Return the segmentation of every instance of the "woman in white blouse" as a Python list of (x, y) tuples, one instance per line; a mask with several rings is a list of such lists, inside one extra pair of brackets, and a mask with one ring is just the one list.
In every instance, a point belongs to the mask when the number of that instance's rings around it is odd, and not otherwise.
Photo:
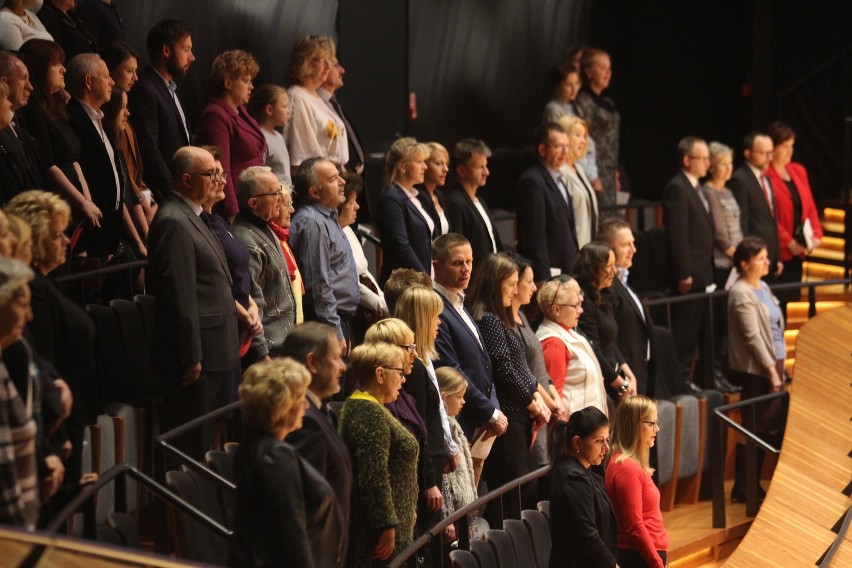
[(294, 47), (290, 70), (290, 79), (292, 86), (288, 91), (292, 113), (292, 117), (285, 131), (285, 136), (289, 148), (291, 167), (296, 168), (304, 160), (311, 157), (322, 156), (339, 165), (346, 164), (349, 160), (347, 135), (344, 122), (320, 96), (317, 90), (327, 79), (335, 50), (332, 40), (326, 36), (306, 36), (298, 39)]
[(3, 7), (0, 11), (0, 49), (11, 51), (17, 51), (27, 40), (35, 38), (53, 41), (53, 37), (46, 29), (34, 12), (41, 7), (42, 1), (38, 0), (6, 0)]
[(584, 119), (574, 116), (566, 115), (559, 118), (557, 123), (564, 128), (568, 136), (568, 149), (565, 163), (561, 169), (562, 174), (571, 197), (574, 212), (577, 240), (580, 248), (592, 241), (597, 233), (598, 219), (598, 205), (596, 193), (584, 170), (578, 162), (585, 155), (588, 144), (588, 125)]

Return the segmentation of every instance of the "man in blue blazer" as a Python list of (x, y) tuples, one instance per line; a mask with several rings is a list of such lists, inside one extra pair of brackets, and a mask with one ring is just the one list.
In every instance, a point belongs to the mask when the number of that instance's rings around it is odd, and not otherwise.
[(168, 165), (178, 148), (192, 144), (189, 122), (177, 97), (175, 79), (182, 79), (195, 59), (192, 50), (191, 30), (187, 24), (176, 20), (162, 20), (149, 31), (146, 41), (150, 64), (141, 74), (138, 81), (128, 95), (129, 99), (130, 120), (136, 134), (139, 151), (143, 165), (143, 179), (159, 199), (170, 193), (171, 178)]
[(506, 416), (501, 411), (493, 382), (491, 360), (484, 347), (476, 324), (463, 305), (463, 292), (469, 284), (472, 267), (473, 255), (470, 244), (464, 236), (454, 233), (448, 233), (434, 240), (432, 253), (435, 272), (433, 286), (444, 302), (436, 344), (439, 357), (435, 367), (449, 366), (457, 369), (466, 377), (468, 384), (464, 405), (458, 419), (466, 436), (470, 439), (478, 428), (484, 428), (490, 435), (500, 435), (505, 432), (508, 424)]
[(564, 165), (567, 153), (568, 135), (562, 127), (555, 123), (544, 123), (537, 128), (535, 137), (538, 162), (526, 170), (517, 181), (515, 193), (517, 200), (519, 252), (531, 259), (535, 282), (542, 282), (553, 276), (571, 273), (578, 253), (578, 245), (573, 207), (567, 186), (560, 173), (560, 168)]

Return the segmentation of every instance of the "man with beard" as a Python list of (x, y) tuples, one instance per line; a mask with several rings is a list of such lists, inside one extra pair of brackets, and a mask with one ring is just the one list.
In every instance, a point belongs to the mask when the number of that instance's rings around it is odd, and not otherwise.
[(191, 132), (187, 118), (176, 93), (176, 80), (182, 79), (195, 59), (192, 50), (191, 30), (187, 24), (176, 20), (162, 20), (149, 31), (146, 41), (150, 64), (140, 75), (139, 80), (129, 94), (129, 107), (131, 114), (131, 122), (138, 140), (138, 146), (143, 165), (143, 179), (160, 200), (170, 193), (171, 179), (168, 165), (178, 148), (191, 145)]

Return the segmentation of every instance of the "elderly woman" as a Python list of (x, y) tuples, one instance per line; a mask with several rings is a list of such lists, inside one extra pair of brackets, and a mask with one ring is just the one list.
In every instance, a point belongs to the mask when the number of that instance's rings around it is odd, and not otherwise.
[(428, 212), (436, 226), (435, 237), (449, 232), (449, 222), (445, 213), (445, 208), (443, 196), (438, 190), (445, 185), (449, 167), (449, 155), (447, 149), (438, 142), (430, 142), (425, 145), (429, 148), (430, 153), (426, 161), (426, 170), (423, 183), (417, 187), (418, 197), (424, 209)]
[(39, 4), (39, 0), (6, 0), (0, 12), (0, 49), (11, 51), (17, 51), (27, 41), (34, 38), (52, 41), (54, 39), (41, 21), (31, 9)]
[(600, 366), (592, 348), (587, 339), (575, 330), (583, 310), (583, 295), (576, 280), (566, 276), (560, 276), (545, 282), (537, 294), (537, 303), (544, 318), (535, 335), (542, 344), (547, 371), (562, 399), (563, 405), (569, 414), (586, 406), (593, 406), (607, 414), (607, 400)]
[(221, 161), (226, 174), (225, 199), (219, 211), (230, 223), (238, 211), (236, 188), (238, 177), (247, 167), (264, 165), (266, 142), (261, 129), (245, 108), (253, 89), (253, 81), (259, 70), (258, 63), (250, 53), (242, 50), (229, 50), (218, 55), (213, 62), (210, 79), (215, 97), (201, 113), (197, 135), (198, 143), (217, 146), (223, 152)]
[(289, 96), (284, 88), (273, 84), (264, 84), (254, 90), (247, 106), (248, 111), (257, 122), (266, 140), (267, 146), (265, 165), (269, 166), (282, 184), (292, 184), (290, 159), (284, 135), (276, 129), (287, 127), (290, 117), (290, 111)]
[(427, 167), (425, 159), (431, 154), (427, 145), (418, 143), (414, 138), (407, 137), (396, 140), (387, 152), (385, 163), (386, 186), (379, 199), (375, 221), (381, 238), (384, 255), (380, 280), (383, 286), (392, 271), (397, 268), (411, 268), (428, 274), (432, 274), (431, 253), (431, 240), (435, 236), (436, 224), (418, 198), (415, 185), (423, 183)]
[(575, 224), (578, 246), (582, 247), (593, 240), (597, 233), (599, 217), (598, 204), (596, 193), (592, 183), (584, 170), (585, 164), (581, 165), (581, 161), (589, 146), (588, 125), (584, 119), (574, 116), (563, 116), (556, 122), (563, 127), (568, 136), (568, 146), (565, 163), (560, 170), (566, 183), (571, 198), (575, 219)]
[(6, 215), (9, 225), (9, 233), (12, 238), (10, 249), (7, 255), (0, 254), (0, 256), (7, 256), (19, 260), (29, 266), (32, 261), (32, 232), (30, 226), (22, 219), (14, 215)]
[(338, 565), (337, 548), (328, 544), (340, 541), (344, 529), (342, 514), (330, 484), (284, 440), (287, 434), (301, 427), (303, 416), (307, 407), (306, 394), (311, 375), (303, 365), (289, 358), (257, 362), (247, 370), (239, 389), (242, 416), (248, 430), (235, 455), (234, 472), (237, 489), (237, 506), (235, 515), (230, 566), (253, 567), (278, 565), (284, 559), (296, 566), (317, 567)]
[(417, 477), (418, 444), (416, 439), (390, 412), (384, 405), (395, 401), (406, 379), (404, 375), (408, 353), (403, 348), (387, 343), (369, 343), (356, 347), (351, 354), (352, 372), (361, 386), (345, 402), (340, 414), (339, 427), (340, 433), (352, 456), (354, 489), (350, 527), (348, 566), (356, 568), (383, 565), (412, 541), (418, 492)]
[(0, 130), (9, 127), (14, 117), (14, 115), (11, 102), (9, 98), (9, 88), (8, 84), (4, 82), (0, 82)]
[[(776, 121), (769, 126), (768, 131), (774, 146), (771, 163), (766, 172), (771, 184), (776, 206), (775, 216), (778, 228), (780, 259), (784, 265), (784, 269), (780, 276), (775, 279), (775, 283), (801, 282), (804, 259), (810, 251), (820, 246), (823, 236), (823, 232), (809, 182), (807, 171), (802, 164), (792, 162), (796, 135), (794, 130), (784, 122)], [(791, 301), (798, 301), (801, 297), (801, 289), (795, 289), (778, 293), (783, 305)]]
[(288, 91), (292, 113), (292, 117), (285, 131), (285, 136), (290, 153), (291, 167), (296, 168), (305, 159), (318, 156), (327, 158), (339, 166), (349, 162), (348, 140), (345, 123), (326, 101), (318, 94), (318, 89), (327, 79), (335, 53), (335, 45), (330, 37), (310, 35), (300, 38), (294, 45), (290, 69), (290, 87)]
[(610, 288), (616, 273), (614, 253), (608, 245), (593, 241), (581, 249), (574, 267), (575, 276), (584, 295), (583, 306), (584, 316), (578, 325), (579, 329), (590, 343), (598, 360), (604, 380), (616, 400), (636, 393), (637, 383), (632, 371), (618, 347), (618, 325), (613, 315)]
[(609, 419), (596, 407), (588, 407), (575, 411), (567, 422), (558, 421), (550, 434), (549, 452), (554, 469), (550, 493), (550, 526), (552, 545), (550, 567), (580, 568), (591, 567), (616, 567), (617, 543), (617, 530), (615, 516), (601, 476), (590, 467), (600, 466), (608, 452), (609, 434)]
[(707, 200), (714, 223), (715, 239), (713, 255), (715, 282), (720, 290), (724, 287), (732, 267), (732, 259), (735, 248), (743, 238), (739, 206), (730, 189), (726, 186), (731, 177), (733, 169), (733, 149), (718, 142), (711, 142), (709, 146), (710, 157), (709, 178), (705, 181), (702, 191)]
[(279, 211), (279, 216), (269, 221), (268, 225), (278, 239), (287, 262), (288, 270), (295, 302), (296, 317), (295, 321), (297, 325), (304, 321), (303, 308), (303, 298), (305, 291), (303, 280), (293, 252), (289, 244), (291, 215), (296, 211), (293, 205), (293, 193), (292, 186), (283, 183), (282, 187), (283, 195)]
[(28, 104), (20, 111), (26, 119), (28, 130), (38, 142), (41, 158), (48, 169), (48, 176), (52, 187), (64, 196), (80, 214), (96, 227), (103, 214), (92, 200), (86, 180), (78, 162), (81, 151), (81, 144), (69, 122), (65, 107), (64, 81), (65, 69), (65, 54), (58, 44), (50, 40), (32, 39), (22, 46), (18, 55), (27, 67), (33, 88)]
[(54, 40), (62, 46), (68, 56), (69, 60), (80, 53), (91, 53), (97, 51), (97, 44), (94, 37), (72, 9), (75, 4), (75, 0), (45, 0), (44, 5), (38, 13), (47, 31), (52, 35)]
[[(31, 530), (35, 528), (39, 512), (39, 493), (36, 448), (38, 431), (30, 407), (30, 402), (19, 395), (4, 365), (0, 364), (0, 473), (0, 523), (14, 525)], [(20, 339), (26, 325), (33, 318), (30, 306), (30, 291), (28, 283), (33, 277), (32, 271), (20, 261), (0, 257), (0, 350), (4, 350)]]
[[(746, 237), (739, 243), (732, 259), (741, 278), (731, 288), (728, 298), (728, 324), (730, 380), (742, 388), (740, 399), (744, 400), (779, 391), (783, 388), (784, 362), (786, 351), (784, 336), (784, 318), (777, 299), (762, 278), (770, 272), (766, 243), (755, 237)], [(758, 434), (773, 437), (779, 440), (785, 423), (785, 411), (777, 399), (757, 406)], [(735, 481), (731, 496), (733, 502), (745, 502), (745, 446), (738, 444), (736, 454)], [(761, 501), (764, 494), (761, 488), (759, 494)], [(758, 452), (760, 463), (764, 453)]]
[(36, 275), (31, 284), (33, 320), (28, 329), (39, 354), (53, 365), (60, 376), (66, 380), (74, 395), (74, 406), (68, 422), (69, 436), (72, 446), (71, 458), (67, 459), (65, 481), (76, 484), (81, 478), (83, 432), (86, 425), (94, 423), (97, 409), (97, 378), (93, 354), (94, 324), (85, 311), (63, 294), (48, 275), (65, 263), (69, 241), (65, 233), (71, 213), (69, 205), (59, 195), (39, 190), (30, 190), (19, 194), (8, 203), (6, 211), (23, 219), (31, 227), (33, 244), (32, 265)]
[(617, 407), (613, 421), (612, 442), (612, 456), (606, 469), (605, 486), (615, 513), (617, 526), (618, 566), (625, 568), (664, 568), (666, 564), (666, 553), (669, 543), (660, 508), (660, 493), (652, 478), (654, 470), (650, 466), (650, 449), (654, 446), (656, 436), (660, 429), (657, 417), (657, 406), (653, 400), (642, 395), (628, 397)]

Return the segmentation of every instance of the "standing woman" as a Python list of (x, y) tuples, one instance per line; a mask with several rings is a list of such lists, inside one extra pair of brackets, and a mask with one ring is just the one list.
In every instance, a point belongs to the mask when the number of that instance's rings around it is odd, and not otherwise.
[(312, 157), (322, 156), (332, 161), (339, 167), (349, 162), (348, 140), (345, 123), (326, 101), (316, 92), (327, 80), (335, 54), (335, 46), (330, 37), (311, 35), (300, 38), (294, 45), (289, 74), (290, 87), (288, 91), (292, 113), (291, 119), (284, 132), (289, 150), (291, 167), (295, 169), (305, 160)]
[[(745, 400), (781, 390), (783, 386), (784, 364), (786, 349), (784, 338), (784, 318), (778, 301), (762, 278), (769, 273), (769, 263), (766, 243), (757, 237), (745, 237), (738, 246), (732, 258), (741, 278), (731, 288), (728, 298), (728, 324), (730, 377), (732, 382), (742, 387), (741, 399)], [(758, 435), (775, 437), (779, 442), (784, 426), (786, 412), (778, 399), (758, 405), (756, 410), (758, 418)], [(733, 502), (745, 502), (745, 446), (738, 443), (736, 453), (735, 481), (731, 496)], [(758, 452), (758, 473), (764, 452)], [(760, 500), (765, 495), (758, 482)]]
[(574, 103), (579, 115), (589, 123), (589, 134), (595, 139), (597, 152), (596, 159), (601, 187), (599, 201), (602, 206), (616, 205), (616, 173), (619, 163), (619, 139), (620, 115), (612, 99), (602, 94), (608, 88), (612, 77), (611, 61), (608, 53), (600, 49), (588, 48), (583, 51), (582, 64), (582, 71), (584, 75), (584, 84)]
[(408, 354), (403, 348), (387, 343), (374, 343), (357, 346), (351, 353), (352, 372), (360, 386), (345, 402), (340, 412), (339, 431), (352, 456), (354, 490), (347, 565), (352, 568), (383, 566), (396, 554), (412, 542), (418, 489), (417, 476), (418, 445), (416, 438), (383, 406), (396, 400), (405, 381), (404, 372)]
[(425, 145), (429, 148), (430, 153), (426, 161), (426, 170), (423, 183), (417, 187), (418, 198), (425, 209), (429, 214), (436, 226), (434, 237), (449, 233), (449, 222), (446, 216), (443, 195), (440, 190), (445, 185), (447, 174), (449, 170), (449, 155), (447, 149), (438, 142), (430, 142)]
[(227, 177), (225, 192), (226, 197), (219, 212), (230, 223), (238, 211), (236, 188), (240, 174), (248, 167), (263, 165), (266, 151), (266, 142), (263, 134), (256, 122), (248, 113), (245, 107), (253, 90), (253, 81), (259, 70), (258, 63), (250, 53), (242, 50), (230, 50), (218, 55), (213, 62), (210, 78), (215, 97), (201, 113), (198, 130), (198, 143), (216, 146), (223, 152), (221, 161)]
[(95, 38), (72, 10), (75, 4), (75, 0), (45, 0), (44, 5), (38, 13), (46, 29), (57, 43), (62, 46), (69, 60), (81, 53), (92, 53), (97, 52), (97, 44)]
[[(778, 283), (801, 282), (804, 259), (810, 251), (820, 246), (823, 237), (823, 233), (806, 170), (803, 165), (792, 161), (796, 136), (793, 128), (777, 120), (769, 126), (768, 133), (772, 139), (774, 146), (772, 161), (767, 170), (766, 174), (770, 180), (775, 200), (779, 242), (780, 259), (784, 265), (784, 270), (774, 281)], [(789, 301), (797, 301), (802, 297), (800, 288), (778, 293), (784, 307)], [(805, 236), (810, 232), (811, 242)]]
[(593, 240), (597, 234), (599, 215), (597, 196), (592, 183), (585, 170), (585, 164), (581, 164), (582, 159), (586, 152), (589, 145), (588, 124), (581, 118), (574, 116), (563, 116), (556, 122), (564, 128), (568, 136), (568, 147), (565, 164), (560, 169), (570, 194), (575, 218), (575, 227), (578, 245), (581, 248)]
[(669, 543), (660, 508), (660, 493), (652, 478), (653, 470), (649, 464), (650, 448), (654, 446), (659, 427), (656, 402), (642, 395), (627, 397), (617, 407), (613, 423), (612, 456), (606, 470), (605, 485), (615, 513), (618, 529), (618, 565), (622, 568), (664, 568), (666, 564), (666, 553)]
[[(512, 330), (515, 326), (511, 308), (518, 281), (518, 266), (507, 253), (489, 254), (476, 269), (465, 303), (480, 331), (484, 346), (492, 362), (493, 380), (501, 410), (509, 420), (506, 433), (496, 438), (484, 467), (483, 475), (490, 487), (496, 488), (528, 473), (536, 467), (531, 450), (533, 429), (544, 425), (550, 420), (550, 412), (537, 391), (538, 383), (527, 366), (523, 343)], [(534, 508), (537, 491), (535, 484), (531, 483), (523, 487), (522, 508)], [(512, 516), (513, 509), (518, 516), (517, 501), (512, 500), (513, 507), (504, 512), (504, 517)]]
[(714, 270), (714, 280), (719, 290), (723, 289), (727, 281), (732, 265), (732, 258), (736, 247), (743, 238), (739, 205), (726, 183), (731, 179), (733, 169), (733, 149), (718, 142), (711, 142), (709, 146), (710, 159), (709, 176), (702, 189), (708, 203), (714, 224), (715, 240), (713, 252)]
[(615, 516), (601, 476), (592, 470), (590, 466), (600, 466), (608, 451), (609, 429), (609, 419), (596, 407), (587, 407), (573, 413), (567, 422), (558, 421), (550, 434), (549, 454), (554, 465), (550, 494), (550, 528), (553, 547), (550, 554), (550, 568), (616, 567), (617, 545), (617, 529)]
[(387, 152), (385, 166), (386, 186), (379, 199), (375, 221), (381, 238), (384, 257), (379, 281), (383, 285), (395, 268), (409, 268), (432, 275), (431, 253), (431, 241), (437, 226), (418, 198), (415, 185), (423, 183), (427, 167), (425, 159), (431, 154), (427, 145), (418, 143), (414, 138), (407, 137), (396, 140)]
[(266, 140), (267, 148), (264, 164), (271, 168), (282, 184), (292, 185), (289, 153), (283, 134), (276, 129), (286, 127), (290, 118), (290, 111), (289, 98), (284, 88), (273, 84), (265, 84), (260, 86), (253, 91), (247, 106), (248, 111), (257, 122)]

